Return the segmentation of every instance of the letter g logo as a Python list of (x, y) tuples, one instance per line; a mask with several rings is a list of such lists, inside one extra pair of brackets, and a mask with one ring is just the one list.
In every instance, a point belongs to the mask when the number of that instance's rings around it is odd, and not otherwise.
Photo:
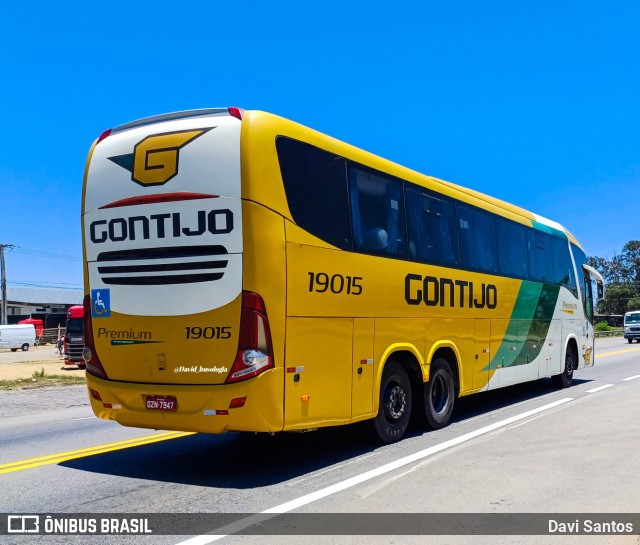
[(162, 185), (178, 174), (179, 154), (180, 149), (213, 128), (205, 128), (158, 134), (146, 137), (135, 145), (134, 153), (111, 157), (109, 159), (132, 173), (131, 180), (143, 186)]

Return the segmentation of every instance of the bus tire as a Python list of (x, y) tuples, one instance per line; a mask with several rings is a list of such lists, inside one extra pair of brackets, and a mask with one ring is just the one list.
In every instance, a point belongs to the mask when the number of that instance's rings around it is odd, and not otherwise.
[(386, 365), (382, 375), (378, 413), (373, 420), (373, 430), (377, 438), (383, 443), (388, 444), (400, 440), (406, 432), (411, 414), (412, 402), (411, 384), (404, 368), (399, 363), (391, 362)]
[(455, 382), (452, 370), (447, 360), (443, 358), (437, 358), (431, 365), (430, 376), (430, 380), (424, 384), (424, 411), (428, 427), (432, 429), (440, 429), (448, 425), (452, 415), (456, 397)]
[(555, 386), (559, 388), (566, 388), (571, 386), (572, 382), (574, 369), (577, 367), (577, 356), (573, 347), (568, 347), (565, 358), (565, 367), (562, 374), (552, 376), (552, 380)]

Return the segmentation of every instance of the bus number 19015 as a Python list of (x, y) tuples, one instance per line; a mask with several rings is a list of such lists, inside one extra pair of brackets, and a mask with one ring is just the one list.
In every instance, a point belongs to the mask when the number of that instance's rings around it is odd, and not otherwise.
[(324, 293), (329, 291), (335, 294), (345, 293), (351, 295), (358, 295), (362, 294), (363, 288), (361, 282), (364, 278), (357, 276), (352, 276), (336, 274), (330, 276), (326, 273), (320, 272), (319, 273), (309, 272), (309, 286), (308, 291), (313, 292)]
[(186, 339), (227, 339), (231, 338), (231, 326), (218, 327), (208, 326), (204, 327), (196, 326), (191, 327), (185, 327), (186, 335)]

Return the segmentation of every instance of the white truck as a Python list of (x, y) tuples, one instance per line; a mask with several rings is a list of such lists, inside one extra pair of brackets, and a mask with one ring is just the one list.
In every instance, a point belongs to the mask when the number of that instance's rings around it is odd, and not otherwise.
[(35, 346), (36, 342), (35, 326), (32, 324), (24, 324), (20, 325), (0, 325), (0, 349), (10, 349), (15, 352), (19, 348), (26, 352), (30, 348), (28, 347)]

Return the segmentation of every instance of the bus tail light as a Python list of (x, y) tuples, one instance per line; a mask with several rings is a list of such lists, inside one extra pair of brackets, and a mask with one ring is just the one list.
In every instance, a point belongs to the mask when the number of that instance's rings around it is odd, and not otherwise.
[(231, 116), (235, 117), (240, 120), (242, 120), (244, 112), (244, 109), (236, 107), (230, 107), (229, 106), (228, 111)]
[(238, 350), (233, 366), (226, 379), (227, 383), (242, 381), (256, 376), (269, 369), (274, 367), (273, 351), (269, 324), (265, 305), (261, 296), (253, 292), (243, 291)]
[(97, 140), (96, 144), (99, 143), (106, 138), (111, 134), (112, 129), (107, 129), (101, 134)]
[(84, 321), (84, 342), (85, 346), (83, 350), (83, 359), (85, 360), (87, 372), (102, 379), (109, 379), (96, 353), (95, 349), (91, 317), (91, 307), (92, 303), (89, 295), (85, 295), (83, 302), (84, 312), (83, 323)]

